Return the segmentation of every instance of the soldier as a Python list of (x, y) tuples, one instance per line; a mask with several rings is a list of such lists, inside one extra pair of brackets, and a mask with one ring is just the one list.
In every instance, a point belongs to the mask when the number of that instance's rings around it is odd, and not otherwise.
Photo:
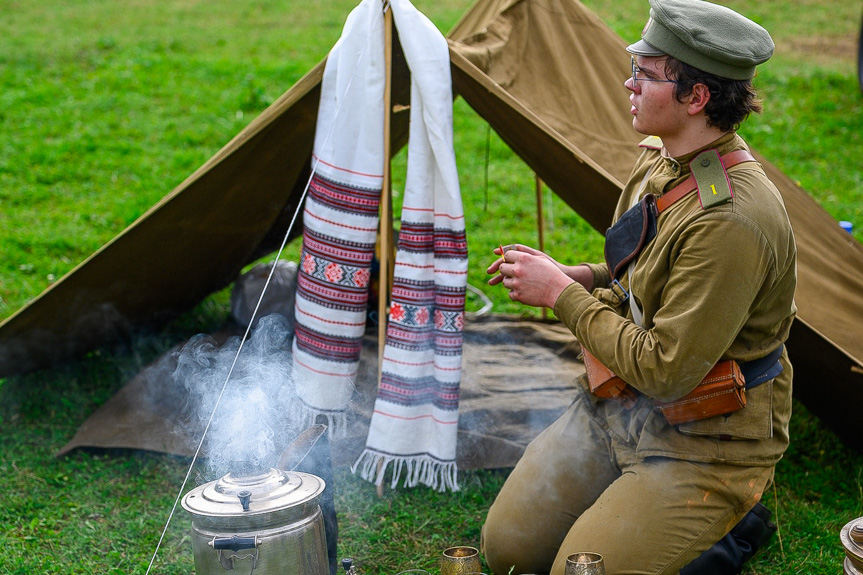
[[(731, 9), (699, 0), (650, 0), (650, 18), (639, 41), (626, 48), (632, 57), (632, 77), (626, 80), (635, 130), (648, 136), (618, 203), (614, 224), (606, 236), (606, 263), (568, 266), (522, 244), (494, 250), (500, 257), (488, 269), (491, 285), (502, 284), (512, 299), (527, 305), (550, 307), (582, 344), (586, 359), (595, 358), (625, 385), (613, 393), (584, 377), (579, 379), (579, 394), (567, 411), (528, 446), (488, 513), (483, 529), (483, 552), (494, 573), (563, 573), (568, 554), (587, 551), (603, 554), (607, 573), (738, 573), (742, 563), (770, 533), (769, 513), (759, 502), (788, 443), (792, 371), (783, 345), (795, 315), (796, 247), (782, 199), (736, 130), (749, 113), (762, 111), (751, 82), (757, 66), (772, 56), (774, 45), (766, 30)], [(697, 396), (707, 374), (722, 366), (737, 366), (745, 377), (745, 393), (730, 383), (725, 396), (746, 406), (714, 405)], [(683, 411), (682, 418), (667, 416), (658, 407), (670, 401)], [(735, 547), (734, 535), (756, 539)]]

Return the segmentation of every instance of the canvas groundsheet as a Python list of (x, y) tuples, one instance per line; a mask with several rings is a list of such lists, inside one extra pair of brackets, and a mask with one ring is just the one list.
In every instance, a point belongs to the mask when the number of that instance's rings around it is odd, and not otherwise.
[[(569, 331), (559, 324), (501, 316), (489, 316), (467, 322), (465, 331), (464, 362), (457, 456), (458, 466), (463, 469), (512, 467), (519, 458), (528, 442), (565, 410), (574, 398), (576, 378), (584, 370), (577, 357), (580, 349)], [(173, 371), (176, 361), (173, 349), (145, 368), (88, 419), (59, 454), (64, 454), (76, 448), (136, 449), (190, 456), (198, 446), (203, 427), (190, 425), (189, 411), (196, 409), (185, 391), (173, 385), (167, 374)], [(346, 435), (330, 440), (334, 466), (350, 466), (364, 447), (376, 391), (377, 351), (376, 334), (369, 332), (365, 340), (356, 392), (350, 408)], [(213, 335), (220, 340), (239, 332), (224, 331)]]

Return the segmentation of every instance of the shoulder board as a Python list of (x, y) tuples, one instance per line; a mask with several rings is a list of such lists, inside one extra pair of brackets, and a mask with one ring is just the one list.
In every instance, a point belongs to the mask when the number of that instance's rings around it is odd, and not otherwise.
[(732, 200), (733, 193), (727, 173), (716, 149), (711, 149), (698, 154), (690, 163), (690, 168), (695, 181), (700, 202), (703, 209), (708, 209), (712, 207), (724, 204)]
[(656, 136), (648, 136), (639, 143), (639, 147), (647, 148), (657, 150), (661, 150), (663, 145), (661, 139)]

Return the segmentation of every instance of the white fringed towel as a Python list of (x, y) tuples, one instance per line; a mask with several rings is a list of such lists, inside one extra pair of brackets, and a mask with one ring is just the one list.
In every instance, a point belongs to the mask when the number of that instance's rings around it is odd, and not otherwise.
[[(439, 490), (457, 489), (456, 446), (467, 257), (464, 223), (452, 137), (452, 92), (447, 42), (430, 21), (405, 0), (391, 0), (394, 21), (412, 78), (407, 175), (381, 381), (365, 450), (353, 467), (366, 478), (380, 484), (390, 463), (395, 487), (404, 471), (405, 485), (424, 484)], [(383, 19), (380, 0), (364, 0), (348, 17), (342, 36), (329, 56), (324, 74), (313, 162), (313, 178), (306, 203), (302, 261), (297, 294), (294, 350), (295, 380), (301, 398), (313, 412), (327, 414), (337, 426), (353, 391), (365, 321), (370, 263), (374, 250), (383, 167), (383, 97), (385, 65), (383, 54)]]

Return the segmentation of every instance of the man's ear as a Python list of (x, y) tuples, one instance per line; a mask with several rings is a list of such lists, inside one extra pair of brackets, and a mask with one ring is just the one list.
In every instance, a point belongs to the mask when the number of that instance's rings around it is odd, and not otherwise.
[(688, 103), (688, 111), (690, 115), (695, 115), (703, 111), (710, 99), (710, 92), (708, 87), (704, 84), (698, 83), (693, 86)]

